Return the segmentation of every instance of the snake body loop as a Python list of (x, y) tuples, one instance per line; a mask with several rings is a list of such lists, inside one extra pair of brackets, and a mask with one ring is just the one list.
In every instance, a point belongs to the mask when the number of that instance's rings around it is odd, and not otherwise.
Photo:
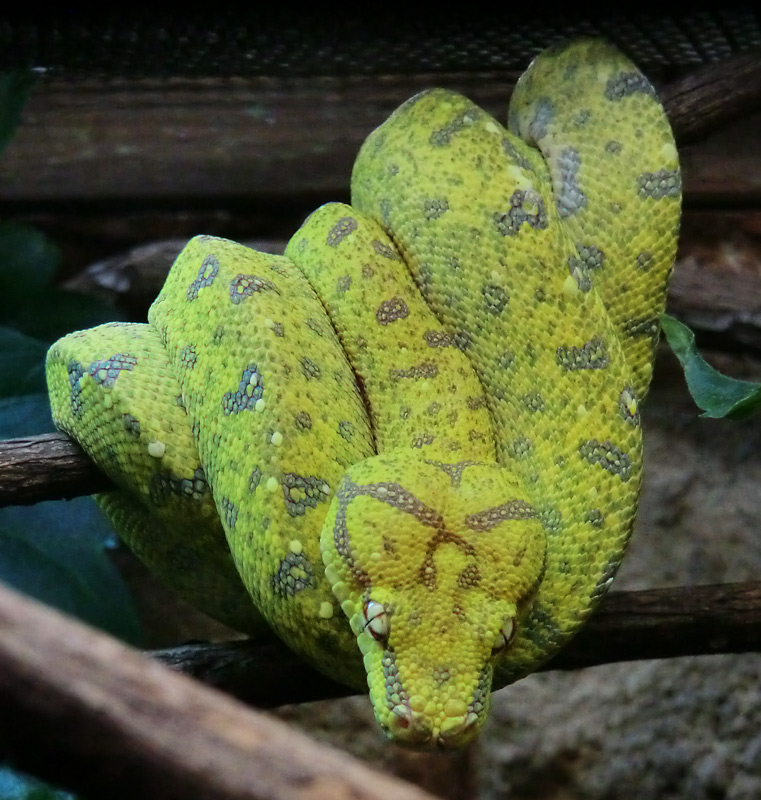
[(151, 567), (193, 602), (242, 631), (267, 625), (316, 667), (356, 687), (367, 685), (377, 718), (385, 733), (406, 744), (459, 746), (473, 738), (487, 716), (490, 691), (533, 671), (561, 648), (587, 619), (620, 565), (636, 512), (642, 472), (640, 405), (647, 391), (679, 223), (681, 183), (674, 139), (652, 87), (628, 59), (603, 42), (582, 40), (543, 52), (521, 78), (511, 100), (508, 130), (458, 93), (435, 89), (412, 98), (366, 139), (353, 168), (351, 205), (327, 204), (310, 215), (280, 257), (258, 253), (226, 240), (196, 236), (177, 259), (145, 325), (112, 325), (70, 335), (54, 345), (47, 360), (51, 403), (57, 426), (74, 436), (121, 488), (98, 499), (126, 540)]

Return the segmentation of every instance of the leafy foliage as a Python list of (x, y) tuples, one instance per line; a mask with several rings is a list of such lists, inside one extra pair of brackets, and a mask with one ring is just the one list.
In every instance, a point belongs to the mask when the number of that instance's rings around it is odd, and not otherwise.
[(683, 367), (688, 388), (696, 404), (704, 412), (702, 416), (712, 418), (727, 418), (735, 420), (743, 419), (755, 413), (761, 406), (761, 385), (748, 381), (740, 380), (724, 375), (709, 365), (697, 351), (694, 334), (689, 328), (671, 316), (664, 314), (661, 318), (661, 324), (669, 344)]
[(0, 800), (73, 800), (74, 796), (66, 792), (54, 789), (37, 779), (16, 771), (9, 767), (0, 765)]
[[(129, 592), (106, 552), (115, 542), (110, 528), (90, 497), (71, 501), (42, 503), (35, 506), (0, 509), (0, 580), (26, 593), (132, 643), (138, 643), (142, 635)], [(46, 235), (29, 226), (0, 222), (0, 429), (1, 439), (53, 431), (46, 389), (44, 364), (48, 346), (66, 332), (118, 318), (113, 309), (88, 297), (60, 289), (53, 284), (61, 261), (57, 247)], [(8, 144), (19, 122), (22, 108), (34, 82), (30, 72), (0, 74), (0, 152)], [(14, 770), (11, 766), (0, 765), (0, 800), (74, 800), (74, 796)]]
[(15, 71), (0, 75), (0, 152), (5, 149), (12, 137), (19, 123), (21, 112), (34, 83), (34, 74), (28, 71)]
[[(94, 299), (55, 287), (54, 282), (60, 263), (59, 249), (45, 234), (29, 226), (4, 222), (0, 224), (0, 357), (0, 435), (2, 439), (53, 432), (46, 389), (44, 364), (47, 350), (54, 340), (67, 332), (117, 318), (115, 310)], [(0, 580), (130, 642), (137, 643), (141, 636), (131, 597), (106, 552), (115, 542), (110, 528), (90, 497), (72, 501), (43, 503), (36, 506), (0, 509)], [(4, 147), (11, 138), (32, 83), (30, 74), (0, 75), (0, 147)]]

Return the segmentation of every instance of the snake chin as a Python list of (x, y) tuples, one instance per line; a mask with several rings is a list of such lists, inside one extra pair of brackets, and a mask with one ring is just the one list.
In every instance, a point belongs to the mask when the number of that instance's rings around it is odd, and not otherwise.
[(379, 721), (382, 729), (387, 737), (408, 747), (423, 751), (432, 751), (462, 748), (477, 736), (487, 715), (470, 712), (463, 715), (446, 718), (443, 723), (437, 724), (423, 714), (414, 713), (408, 706), (401, 704), (391, 709), (387, 720)]

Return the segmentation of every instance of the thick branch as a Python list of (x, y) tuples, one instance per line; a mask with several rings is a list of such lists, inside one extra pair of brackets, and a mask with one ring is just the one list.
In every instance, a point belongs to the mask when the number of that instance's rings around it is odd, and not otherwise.
[[(257, 233), (256, 214), (270, 223), (289, 207), (308, 211), (314, 201), (346, 198), (352, 161), (365, 136), (402, 102), (422, 89), (438, 86), (460, 91), (501, 120), (505, 118), (506, 99), (514, 73), (487, 71), (483, 72), (410, 73), (375, 76), (228, 79), (80, 82), (47, 78), (39, 84), (24, 113), (24, 123), (3, 157), (3, 180), (0, 186), (0, 201), (15, 209), (19, 202), (35, 204), (56, 201), (55, 230), (65, 218), (81, 240), (84, 223), (77, 209), (69, 219), (65, 207), (73, 201), (84, 200), (101, 207), (95, 214), (143, 214), (147, 203), (152, 210), (149, 218), (140, 216), (143, 225), (156, 225), (156, 204), (187, 208), (222, 204), (227, 211), (238, 208), (244, 230)], [(661, 89), (680, 144), (688, 144), (737, 116), (759, 108), (759, 54), (732, 56)], [(741, 188), (756, 201), (758, 186), (749, 176)], [(689, 175), (684, 176), (687, 199), (694, 188)], [(721, 193), (725, 196), (733, 183), (721, 181)], [(99, 237), (115, 235), (98, 227)]]
[[(568, 670), (622, 661), (724, 653), (761, 652), (761, 583), (749, 583), (610, 593), (589, 623), (564, 651), (543, 668)], [(308, 668), (281, 643), (236, 642), (190, 645), (153, 652), (154, 657), (171, 667), (217, 687), (249, 703), (265, 708), (348, 695), (351, 691)]]
[(317, 743), (281, 722), (247, 708), (227, 697), (173, 672), (106, 636), (26, 598), (0, 585), (0, 747), (19, 767), (94, 797), (171, 799), (212, 798), (216, 800), (273, 799), (345, 800), (430, 800), (432, 796), (397, 779), (376, 772), (349, 755)]
[(664, 87), (660, 95), (672, 125), (678, 144), (683, 146), (703, 139), (710, 133), (747, 114), (761, 110), (761, 53), (755, 52), (733, 57), (703, 68)]

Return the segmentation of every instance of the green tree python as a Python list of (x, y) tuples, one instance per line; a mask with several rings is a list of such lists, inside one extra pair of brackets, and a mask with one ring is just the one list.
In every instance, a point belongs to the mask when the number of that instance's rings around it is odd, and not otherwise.
[(512, 93), (507, 128), (456, 92), (433, 89), (404, 102), (364, 143), (353, 166), (350, 206), (331, 202), (312, 213), (291, 239), (283, 257), (260, 253), (224, 239), (198, 235), (180, 253), (144, 324), (110, 324), (68, 335), (51, 348), (46, 365), (55, 424), (76, 439), (120, 488), (97, 498), (123, 538), (160, 577), (201, 608), (243, 632), (267, 624), (308, 663), (355, 688), (367, 687), (378, 723), (388, 736), (405, 744), (456, 747), (471, 741), (487, 715), (491, 691), (534, 671), (571, 639), (606, 591), (621, 561), (637, 509), (642, 471), (640, 408), (648, 388), (680, 219), (681, 182), (674, 136), (652, 86), (628, 59), (603, 41), (581, 40), (547, 49), (532, 62)]

